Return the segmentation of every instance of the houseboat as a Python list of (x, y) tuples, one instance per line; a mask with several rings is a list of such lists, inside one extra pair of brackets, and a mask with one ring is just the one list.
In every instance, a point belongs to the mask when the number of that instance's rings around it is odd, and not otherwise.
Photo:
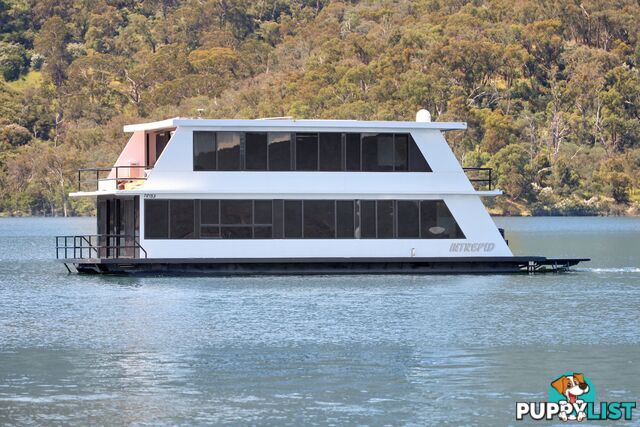
[(469, 273), (496, 273), (566, 270), (584, 259), (550, 259), (539, 256), (514, 256), (504, 237), (487, 212), (480, 198), (503, 194), (493, 186), (490, 168), (463, 169), (445, 140), (443, 132), (466, 129), (466, 123), (431, 122), (428, 113), (422, 109), (414, 122), (386, 121), (263, 119), (247, 120), (215, 120), (195, 118), (174, 118), (162, 121), (123, 126), (131, 137), (113, 167), (78, 170), (78, 189), (70, 196), (97, 198), (97, 235), (56, 237), (57, 258), (69, 269), (82, 273), (258, 274)]

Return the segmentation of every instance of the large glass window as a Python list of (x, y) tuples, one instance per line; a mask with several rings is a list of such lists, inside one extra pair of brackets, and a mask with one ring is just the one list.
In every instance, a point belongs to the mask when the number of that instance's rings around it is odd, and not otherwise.
[(394, 155), (393, 134), (363, 134), (362, 139), (362, 170), (378, 172), (383, 171), (393, 171), (394, 160)]
[(170, 239), (190, 239), (194, 237), (194, 226), (195, 222), (194, 213), (194, 200), (170, 200)]
[(377, 203), (377, 238), (394, 238), (394, 200), (378, 200)]
[(240, 142), (241, 134), (238, 132), (217, 132), (216, 136), (217, 148), (217, 170), (226, 171), (240, 170)]
[(284, 238), (302, 238), (302, 201), (288, 200), (284, 200)]
[(220, 212), (221, 224), (246, 225), (252, 224), (252, 202), (249, 200), (222, 200), (220, 204)]
[(420, 226), (419, 205), (418, 201), (407, 201), (403, 200), (401, 201), (397, 201), (397, 234), (398, 238), (420, 238)]
[(360, 238), (376, 238), (376, 202), (372, 200), (363, 200), (359, 202), (360, 207), (359, 211), (360, 223)]
[(295, 150), (296, 156), (296, 170), (303, 171), (318, 171), (318, 133), (296, 133), (296, 146)]
[(415, 141), (411, 135), (409, 135), (409, 171), (414, 172), (433, 172), (425, 158), (421, 152)]
[(348, 200), (338, 200), (336, 203), (337, 238), (354, 238), (355, 236), (354, 229), (355, 231), (354, 214), (354, 201)]
[(217, 200), (201, 200), (200, 205), (200, 238), (220, 238), (220, 231), (219, 208), (220, 202)]
[(165, 239), (169, 238), (169, 200), (145, 200), (144, 225), (145, 223), (145, 239)]
[(267, 133), (253, 133), (247, 132), (245, 139), (245, 166), (246, 170), (261, 171), (266, 171), (268, 166), (268, 156), (267, 154), (268, 150)]
[(335, 238), (335, 201), (331, 200), (306, 200), (304, 203), (304, 238), (321, 239)]
[(345, 134), (345, 155), (346, 159), (345, 164), (346, 171), (361, 171), (361, 134)]
[[(256, 132), (215, 132), (193, 131), (194, 171), (233, 171), (237, 170), (266, 171), (355, 171), (375, 172), (394, 171), (431, 172), (429, 165), (410, 134), (379, 133), (375, 134), (340, 133), (293, 133), (281, 132), (264, 133)], [(293, 134), (296, 140), (291, 140)]]
[(252, 239), (252, 200), (222, 200), (220, 203), (220, 220), (221, 224), (220, 231), (222, 238), (233, 239)]
[(342, 171), (342, 134), (338, 133), (320, 133), (319, 169), (323, 171)]
[(409, 141), (407, 134), (396, 134), (394, 137), (394, 171), (408, 171), (408, 163)]
[(210, 132), (194, 131), (193, 134), (194, 164), (194, 171), (216, 171), (216, 147), (215, 132)]
[(287, 171), (291, 170), (291, 133), (268, 133), (268, 152), (269, 170), (274, 171)]
[(465, 235), (443, 200), (244, 200), (145, 200), (145, 239), (273, 239), (361, 239), (464, 239)]
[(420, 202), (421, 212), (421, 228), (422, 238), (437, 239), (465, 239), (464, 234), (446, 205), (443, 200), (426, 200)]

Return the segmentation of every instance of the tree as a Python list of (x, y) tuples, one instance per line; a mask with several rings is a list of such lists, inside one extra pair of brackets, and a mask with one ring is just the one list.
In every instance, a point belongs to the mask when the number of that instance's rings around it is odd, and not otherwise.
[(10, 43), (0, 42), (0, 72), (6, 81), (10, 81), (18, 79), (21, 73), (23, 73), (27, 68), (27, 58), (25, 49), (20, 45)]
[(65, 77), (65, 72), (70, 60), (69, 55), (66, 50), (69, 33), (63, 20), (57, 15), (47, 19), (35, 40), (35, 48), (37, 52), (45, 56), (45, 64), (44, 69), (48, 76), (57, 88), (63, 84)]

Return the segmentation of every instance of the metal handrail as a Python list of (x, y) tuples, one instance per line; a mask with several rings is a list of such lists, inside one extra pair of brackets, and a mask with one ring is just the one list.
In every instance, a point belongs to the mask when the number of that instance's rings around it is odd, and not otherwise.
[(473, 177), (469, 177), (469, 181), (472, 183), (477, 183), (483, 185), (487, 185), (490, 192), (493, 188), (492, 168), (482, 167), (468, 167), (463, 169), (464, 173), (471, 172), (480, 172), (487, 173), (484, 178)]
[[(136, 249), (143, 254), (144, 258), (148, 257), (147, 251), (141, 246), (136, 236), (117, 234), (93, 234), (91, 235), (70, 235), (56, 236), (56, 259), (69, 259), (69, 253), (73, 253), (73, 259), (110, 258), (139, 258), (136, 254)], [(132, 239), (132, 244), (112, 244), (112, 238), (117, 238), (116, 243), (119, 243), (119, 239)], [(133, 256), (128, 256), (120, 257), (121, 250), (134, 249)], [(106, 239), (106, 244), (100, 244), (100, 238)], [(111, 254), (111, 250), (115, 250), (115, 256)], [(64, 253), (64, 257), (60, 257), (62, 250)], [(105, 256), (100, 256), (102, 250)], [(88, 252), (86, 258), (84, 251)], [(95, 257), (91, 256), (95, 254)]]
[[(78, 169), (78, 182), (77, 184), (78, 192), (81, 192), (82, 184), (83, 183), (82, 176), (84, 172), (95, 172), (95, 180), (96, 190), (98, 190), (100, 180), (101, 181), (129, 181), (146, 180), (146, 176), (138, 177), (121, 177), (119, 171), (122, 169), (149, 169), (149, 165), (118, 165), (120, 166), (106, 167), (102, 167), (84, 168)], [(115, 171), (115, 175), (112, 179), (108, 177), (100, 179), (100, 172), (110, 172)]]

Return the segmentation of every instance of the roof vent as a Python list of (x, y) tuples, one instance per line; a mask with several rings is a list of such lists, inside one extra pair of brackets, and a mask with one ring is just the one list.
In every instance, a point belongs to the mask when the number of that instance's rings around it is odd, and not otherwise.
[(425, 109), (421, 109), (417, 112), (416, 117), (416, 122), (431, 122), (431, 115), (429, 111)]

